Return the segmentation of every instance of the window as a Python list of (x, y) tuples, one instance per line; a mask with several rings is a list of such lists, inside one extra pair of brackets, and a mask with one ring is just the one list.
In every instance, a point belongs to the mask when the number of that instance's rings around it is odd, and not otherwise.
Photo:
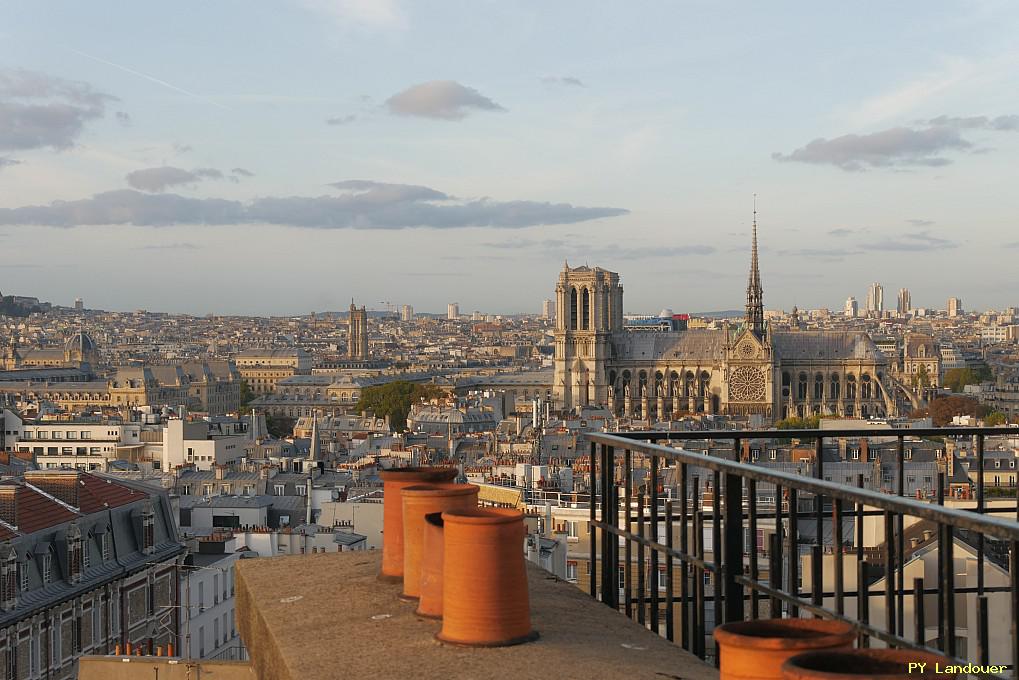
[(243, 492), (245, 496), (250, 496), (254, 494), (254, 486), (249, 484), (245, 485), (244, 484)]
[(567, 538), (578, 539), (578, 522), (571, 520), (566, 522)]
[(274, 485), (274, 495), (280, 496), (285, 495), (285, 485), (276, 484), (278, 485)]
[(24, 592), (29, 589), (29, 561), (31, 557), (29, 555), (25, 562), (19, 564), (20, 591)]
[(213, 590), (214, 604), (218, 604), (220, 600), (220, 579), (219, 574), (213, 574)]
[(227, 619), (227, 615), (225, 612), (222, 616), (222, 643), (225, 644), (228, 642), (229, 637), (228, 636)]
[(109, 532), (104, 532), (101, 536), (100, 540), (101, 546), (102, 558), (104, 562), (109, 561), (111, 554), (111, 544)]
[(71, 440), (77, 439), (77, 432), (73, 431), (68, 431), (66, 434), (66, 439)]
[(205, 609), (204, 583), (205, 582), (200, 580), (198, 584), (198, 602), (199, 610), (201, 611)]
[(772, 449), (769, 453), (769, 459), (772, 460), (776, 460), (777, 458), (777, 451)]
[(48, 553), (42, 556), (42, 582), (44, 585), (51, 582), (52, 555)]
[(199, 654), (200, 658), (205, 658), (205, 630), (204, 626), (199, 626)]
[(295, 488), (298, 496), (306, 496), (306, 490), (307, 492), (306, 486), (302, 485), (297, 485)]
[(213, 620), (214, 625), (213, 634), (213, 644), (214, 648), (218, 648), (220, 644), (220, 620), (218, 617)]
[(577, 580), (577, 566), (576, 562), (567, 562), (566, 569), (566, 580), (575, 583)]
[(211, 484), (204, 484), (202, 488), (203, 489), (202, 494), (204, 496), (212, 496), (214, 492), (214, 486)]

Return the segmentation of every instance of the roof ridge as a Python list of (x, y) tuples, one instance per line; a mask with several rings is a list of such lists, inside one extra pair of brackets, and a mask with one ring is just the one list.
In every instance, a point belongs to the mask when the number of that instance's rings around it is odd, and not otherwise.
[(27, 487), (68, 510), (78, 515), (82, 515), (79, 509), (36, 486), (26, 480), (23, 484)]

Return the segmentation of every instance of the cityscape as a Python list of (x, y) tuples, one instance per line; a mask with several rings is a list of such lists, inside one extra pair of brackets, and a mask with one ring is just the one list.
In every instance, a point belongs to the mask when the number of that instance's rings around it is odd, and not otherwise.
[[(0, 295), (0, 679), (308, 679), (345, 677), (638, 678), (1019, 678), (1019, 288), (1015, 287), (1014, 194), (1009, 188), (1019, 122), (1013, 37), (1019, 14), (1012, 6), (883, 8), (885, 27), (851, 10), (744, 7), (738, 20), (690, 2), (671, 7), (414, 6), (399, 0), (305, 0), (264, 7), (46, 6), (0, 8)], [(739, 87), (758, 110), (733, 122)], [(917, 49), (894, 64), (900, 31)], [(851, 38), (873, 28), (869, 52)]]

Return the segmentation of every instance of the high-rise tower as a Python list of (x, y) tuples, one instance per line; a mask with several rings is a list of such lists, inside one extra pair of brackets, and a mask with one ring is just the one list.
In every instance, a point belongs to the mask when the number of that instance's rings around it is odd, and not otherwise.
[(359, 310), (355, 305), (352, 299), (349, 311), (348, 334), (348, 358), (353, 359), (368, 359), (368, 336), (367, 313), (366, 309), (363, 305)]
[(752, 231), (752, 252), (749, 277), (748, 281), (745, 317), (745, 326), (759, 338), (763, 337), (764, 329), (763, 291), (759, 269), (756, 210), (756, 201), (755, 201)]

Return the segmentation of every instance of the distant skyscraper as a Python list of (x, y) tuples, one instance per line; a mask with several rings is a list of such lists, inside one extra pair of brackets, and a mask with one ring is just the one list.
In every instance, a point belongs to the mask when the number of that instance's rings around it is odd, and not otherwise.
[(358, 309), (352, 299), (349, 311), (348, 334), (348, 358), (353, 359), (368, 359), (368, 339), (367, 312), (364, 306)]
[(553, 300), (549, 299), (544, 299), (542, 307), (542, 318), (548, 320), (552, 320), (555, 315), (555, 304)]
[(898, 294), (897, 307), (897, 312), (900, 314), (905, 314), (911, 311), (911, 298), (910, 291), (905, 288), (901, 288)]
[(963, 313), (962, 303), (960, 298), (954, 297), (949, 297), (947, 304), (948, 317), (957, 317)]
[(844, 309), (844, 313), (846, 317), (853, 318), (857, 317), (858, 313), (858, 303), (854, 296), (850, 296), (846, 301)]
[(83, 301), (80, 297), (75, 299), (74, 304), (74, 309), (79, 311), (84, 309), (84, 305)]
[(883, 312), (884, 305), (883, 296), (883, 288), (879, 283), (875, 282), (869, 287), (867, 296), (866, 311), (879, 313)]
[(447, 304), (447, 319), (451, 320), (455, 320), (459, 318), (459, 304), (455, 302)]
[(414, 320), (414, 310), (412, 306), (407, 304), (403, 304), (401, 308), (401, 320), (405, 322), (412, 321)]

